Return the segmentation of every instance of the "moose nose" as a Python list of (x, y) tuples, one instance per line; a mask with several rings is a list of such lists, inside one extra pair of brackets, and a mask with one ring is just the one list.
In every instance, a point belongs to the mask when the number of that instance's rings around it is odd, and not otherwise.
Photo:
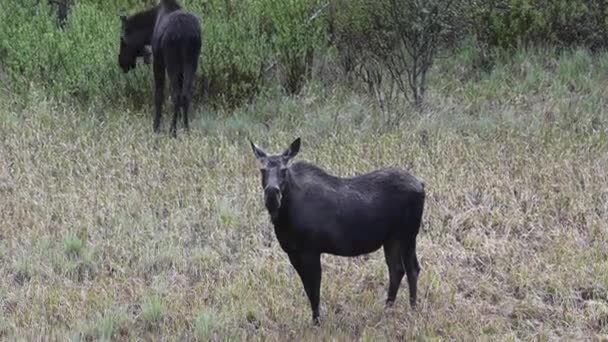
[(265, 189), (265, 193), (266, 197), (275, 197), (280, 196), (280, 191), (278, 187), (274, 186), (267, 186)]
[(281, 194), (279, 188), (274, 186), (269, 186), (265, 188), (265, 197), (266, 205), (268, 209), (273, 210), (278, 209), (280, 206), (281, 198)]

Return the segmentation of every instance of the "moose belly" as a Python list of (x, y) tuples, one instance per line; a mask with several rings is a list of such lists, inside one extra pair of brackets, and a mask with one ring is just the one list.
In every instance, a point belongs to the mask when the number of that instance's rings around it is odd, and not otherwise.
[(300, 221), (299, 224), (292, 226), (292, 237), (300, 249), (315, 250), (321, 253), (325, 253), (343, 256), (356, 256), (373, 252), (379, 249), (389, 236), (391, 232), (391, 228), (386, 220), (371, 213), (367, 215), (360, 213), (356, 215), (341, 215), (336, 215), (318, 216), (313, 219)]
[(339, 256), (354, 257), (359, 256), (364, 254), (368, 254), (378, 250), (382, 245), (382, 241), (375, 239), (356, 239), (352, 237), (347, 237), (339, 241), (335, 241), (335, 243), (330, 243), (325, 246), (321, 252)]

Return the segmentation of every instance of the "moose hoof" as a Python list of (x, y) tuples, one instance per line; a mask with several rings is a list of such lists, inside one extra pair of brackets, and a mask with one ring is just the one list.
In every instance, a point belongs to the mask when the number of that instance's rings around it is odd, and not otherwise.
[(313, 326), (319, 327), (320, 325), (320, 319), (317, 315), (315, 318), (314, 316), (312, 320)]

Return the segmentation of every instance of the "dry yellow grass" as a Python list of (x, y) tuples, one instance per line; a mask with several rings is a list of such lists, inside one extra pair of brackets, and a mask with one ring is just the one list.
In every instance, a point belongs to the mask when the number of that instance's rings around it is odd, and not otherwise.
[[(195, 115), (192, 133), (172, 140), (166, 132), (157, 137), (151, 131), (151, 117), (146, 113), (107, 112), (103, 120), (36, 96), (20, 111), (4, 96), (0, 106), (0, 338), (33, 340), (100, 339), (127, 340), (352, 340), (576, 340), (600, 338), (608, 333), (608, 149), (604, 100), (608, 95), (605, 88), (566, 94), (567, 80), (556, 78), (547, 85), (544, 101), (507, 83), (493, 87), (489, 79), (463, 89), (431, 94), (429, 116), (408, 119), (399, 129), (382, 133), (374, 129), (367, 102), (353, 95), (341, 103), (311, 93), (300, 99), (280, 99), (266, 106), (274, 112), (258, 113), (264, 106), (249, 109), (252, 119), (243, 119), (248, 113)], [(419, 283), (419, 310), (413, 313), (407, 304), (407, 287), (404, 281), (394, 310), (384, 311), (388, 275), (381, 251), (358, 259), (323, 256), (322, 327), (311, 326), (309, 308), (301, 283), (277, 243), (262, 202), (258, 171), (246, 139), (248, 135), (274, 152), (300, 134), (304, 142), (299, 158), (313, 161), (335, 174), (348, 176), (385, 166), (403, 166), (427, 181), (428, 199), (418, 246), (422, 271)], [(468, 113), (482, 113), (481, 117), (469, 117)], [(598, 112), (600, 123), (592, 123)], [(568, 123), (574, 113), (579, 119)]]

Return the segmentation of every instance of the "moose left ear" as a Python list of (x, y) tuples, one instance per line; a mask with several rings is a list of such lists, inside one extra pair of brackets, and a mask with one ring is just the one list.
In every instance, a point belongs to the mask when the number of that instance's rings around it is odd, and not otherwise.
[(261, 161), (261, 160), (266, 158), (267, 157), (267, 153), (261, 148), (256, 145), (250, 140), (249, 139), (250, 144), (257, 159)]
[(285, 152), (281, 155), (288, 160), (289, 160), (296, 156), (299, 152), (301, 143), (301, 139), (299, 137), (293, 141), (288, 149), (284, 151)]

